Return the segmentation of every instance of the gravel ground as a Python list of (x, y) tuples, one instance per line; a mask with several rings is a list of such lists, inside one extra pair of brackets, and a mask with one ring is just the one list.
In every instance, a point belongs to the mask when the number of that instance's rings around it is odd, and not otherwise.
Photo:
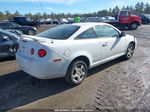
[[(144, 25), (137, 30), (133, 31), (123, 31), (129, 34), (136, 36), (138, 41), (138, 45), (134, 55), (132, 59), (125, 61), (120, 58), (114, 60), (105, 64), (99, 66), (93, 69), (89, 70), (89, 74), (82, 84), (76, 87), (69, 86), (64, 80), (63, 78), (59, 79), (45, 80), (40, 80), (30, 76), (19, 69), (14, 60), (10, 59), (5, 59), (0, 61), (0, 109), (7, 109), (10, 111), (24, 111), (26, 110), (35, 111), (43, 109), (49, 111), (49, 109), (77, 109), (81, 111), (83, 109), (90, 109), (94, 111), (108, 111), (119, 112), (130, 111), (139, 112), (143, 110), (148, 112), (150, 109), (150, 57), (150, 25)], [(40, 32), (52, 26), (44, 26), (39, 29), (39, 33)]]

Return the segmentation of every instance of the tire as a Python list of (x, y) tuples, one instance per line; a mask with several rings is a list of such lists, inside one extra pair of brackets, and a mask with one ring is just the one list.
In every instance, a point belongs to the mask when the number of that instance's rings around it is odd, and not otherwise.
[(16, 46), (12, 46), (14, 47), (10, 48), (9, 54), (10, 58), (15, 56), (15, 55), (17, 51), (17, 47)]
[(37, 33), (33, 30), (28, 30), (28, 35), (35, 35)]
[(150, 22), (149, 21), (145, 21), (144, 24), (149, 24)]
[(130, 25), (130, 29), (132, 30), (136, 30), (138, 27), (138, 23), (134, 22)]
[(130, 43), (128, 46), (126, 53), (124, 56), (125, 61), (126, 60), (130, 60), (128, 59), (132, 58), (134, 51), (135, 47), (134, 44)]
[(53, 24), (60, 24), (57, 22), (53, 22)]
[(88, 70), (87, 66), (85, 62), (80, 60), (76, 60), (72, 62), (69, 67), (66, 75), (65, 80), (70, 84), (75, 86), (81, 84), (87, 75)]

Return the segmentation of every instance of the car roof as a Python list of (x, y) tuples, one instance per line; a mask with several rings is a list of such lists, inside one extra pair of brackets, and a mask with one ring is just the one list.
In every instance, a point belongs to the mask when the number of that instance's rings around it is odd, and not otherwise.
[(11, 23), (13, 22), (7, 21), (0, 21), (0, 23)]
[(69, 39), (73, 39), (80, 34), (88, 29), (97, 25), (107, 25), (112, 26), (110, 24), (99, 22), (84, 22), (80, 23), (74, 23), (70, 25), (75, 25), (80, 26), (80, 28), (76, 33), (72, 35)]

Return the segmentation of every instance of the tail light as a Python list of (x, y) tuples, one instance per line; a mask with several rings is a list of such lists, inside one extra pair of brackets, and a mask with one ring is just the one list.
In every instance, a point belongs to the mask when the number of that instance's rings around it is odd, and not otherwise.
[(32, 47), (31, 52), (32, 56), (34, 53), (34, 49)]
[(43, 57), (47, 55), (47, 51), (43, 49), (39, 49), (38, 51), (38, 55), (39, 57)]

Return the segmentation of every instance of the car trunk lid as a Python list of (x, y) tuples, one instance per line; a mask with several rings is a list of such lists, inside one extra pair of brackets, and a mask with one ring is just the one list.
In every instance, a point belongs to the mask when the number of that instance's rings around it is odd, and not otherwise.
[[(30, 36), (22, 36), (22, 38), (19, 42), (19, 47), (18, 52), (22, 55), (27, 57), (31, 59), (39, 59), (38, 54), (38, 50), (41, 49), (47, 49), (47, 48), (43, 43), (47, 42), (52, 43), (54, 42), (50, 39), (40, 37)], [(31, 51), (32, 53), (33, 51), (30, 50), (33, 49), (34, 49), (34, 52), (32, 55)]]

